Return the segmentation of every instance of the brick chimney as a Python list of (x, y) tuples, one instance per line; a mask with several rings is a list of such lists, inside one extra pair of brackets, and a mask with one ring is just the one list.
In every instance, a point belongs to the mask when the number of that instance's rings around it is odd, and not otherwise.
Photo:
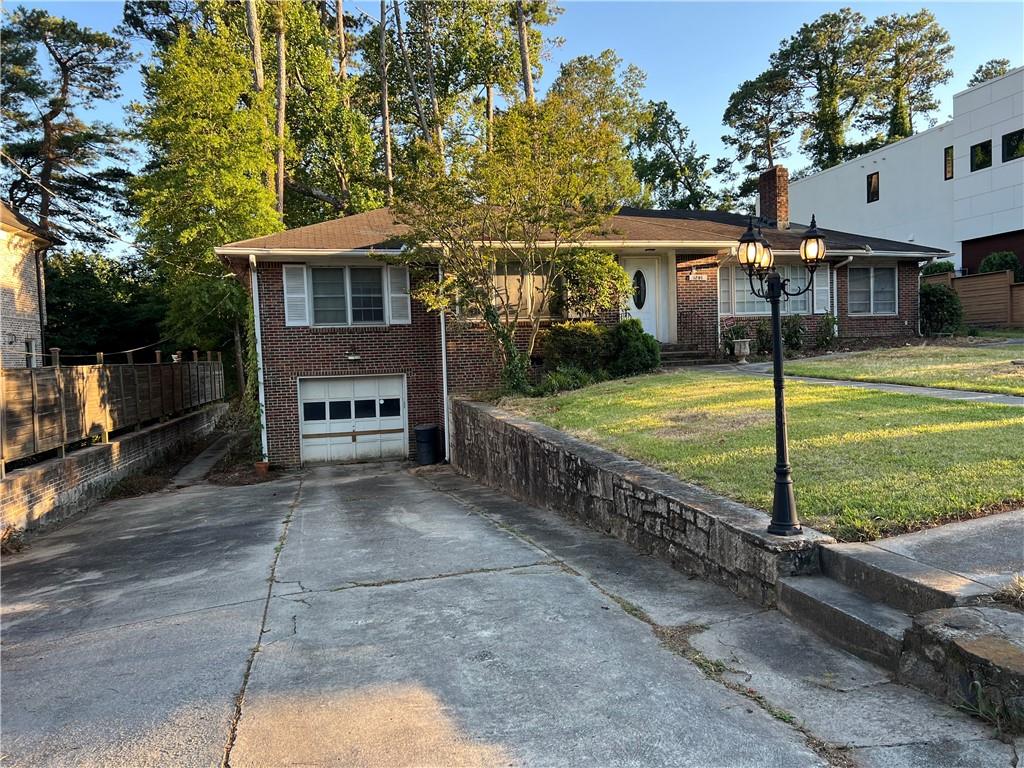
[(759, 213), (762, 218), (775, 225), (779, 229), (789, 229), (788, 169), (781, 165), (777, 165), (770, 169), (760, 174), (758, 182), (759, 204)]

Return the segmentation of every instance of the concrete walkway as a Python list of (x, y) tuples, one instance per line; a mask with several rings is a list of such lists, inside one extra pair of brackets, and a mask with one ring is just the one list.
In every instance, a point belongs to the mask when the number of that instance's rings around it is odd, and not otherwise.
[[(961, 390), (947, 389), (876, 382), (854, 381), (790, 375), (786, 374), (786, 379), (814, 384), (823, 384), (832, 386), (849, 387), (898, 393), (920, 395), (951, 400), (999, 404), (1024, 407), (1024, 397), (1011, 395)], [(720, 373), (734, 373), (772, 377), (772, 364), (760, 362), (746, 365), (730, 364), (722, 364), (707, 366), (700, 369)]]
[(234, 433), (222, 435), (177, 472), (170, 483), (177, 488), (182, 488), (202, 481), (230, 449), (233, 441), (239, 439), (239, 435)]
[(3, 563), (3, 761), (9, 766), (324, 766), (503, 765), (700, 766), (710, 768), (837, 766), (1015, 766), (1014, 746), (995, 740), (990, 726), (893, 682), (884, 671), (829, 646), (781, 617), (630, 550), (625, 544), (509, 499), (441, 468), (409, 474), (393, 465), (316, 469), (300, 477), (234, 489), (204, 485), (106, 504)]

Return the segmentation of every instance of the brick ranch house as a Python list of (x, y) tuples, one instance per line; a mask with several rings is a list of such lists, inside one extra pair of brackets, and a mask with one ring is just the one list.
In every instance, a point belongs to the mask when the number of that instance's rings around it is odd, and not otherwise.
[[(493, 388), (498, 371), (482, 328), (431, 313), (410, 297), (410, 271), (373, 258), (401, 252), (404, 230), (387, 209), (381, 209), (218, 247), (216, 252), (250, 289), (256, 323), (264, 453), (273, 464), (292, 468), (303, 463), (365, 460), (414, 454), (413, 427), (429, 423), (446, 425), (448, 396)], [(748, 221), (746, 216), (720, 212), (623, 209), (585, 245), (614, 251), (637, 288), (625, 311), (661, 342), (719, 355), (723, 328), (734, 322), (755, 323), (768, 314), (768, 304), (750, 295), (746, 276), (738, 268), (734, 248)], [(817, 271), (813, 291), (786, 303), (784, 312), (804, 315), (810, 330), (827, 311), (837, 318), (840, 337), (917, 336), (920, 267), (949, 253), (939, 249), (824, 229), (829, 263)], [(787, 170), (780, 166), (761, 175), (760, 221), (782, 270), (798, 282), (805, 278), (797, 250), (805, 227), (787, 223)]]

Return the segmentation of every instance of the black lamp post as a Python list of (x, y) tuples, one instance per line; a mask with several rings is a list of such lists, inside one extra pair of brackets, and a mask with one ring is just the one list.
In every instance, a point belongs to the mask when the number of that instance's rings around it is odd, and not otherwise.
[(772, 249), (759, 230), (754, 232), (752, 218), (738, 244), (738, 256), (741, 266), (746, 270), (753, 294), (768, 301), (771, 305), (775, 404), (776, 450), (775, 483), (771, 523), (768, 527), (768, 533), (783, 536), (798, 535), (803, 532), (796, 510), (791, 469), (789, 458), (787, 421), (784, 395), (783, 350), (780, 306), (782, 299), (799, 296), (812, 289), (814, 273), (825, 257), (824, 237), (817, 231), (815, 218), (812, 214), (811, 227), (804, 233), (800, 247), (801, 259), (808, 273), (806, 285), (800, 290), (789, 290), (789, 279), (783, 279), (775, 267)]

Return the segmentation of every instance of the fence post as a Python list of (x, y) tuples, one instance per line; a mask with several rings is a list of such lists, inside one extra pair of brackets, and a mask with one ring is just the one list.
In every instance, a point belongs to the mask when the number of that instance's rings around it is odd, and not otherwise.
[(103, 443), (109, 442), (110, 410), (110, 388), (108, 383), (106, 394), (104, 396), (103, 385), (103, 381), (105, 368), (104, 363), (104, 353), (97, 351), (96, 356), (97, 365), (100, 366), (99, 375), (99, 385), (98, 390), (100, 395), (103, 414), (103, 422), (101, 426)]
[(60, 357), (60, 347), (50, 347), (51, 361), (55, 373), (58, 399), (60, 414), (61, 438), (61, 445), (59, 451), (59, 456), (63, 458), (66, 452), (67, 438), (66, 418), (63, 381), (63, 375), (61, 370)]
[(132, 379), (134, 387), (134, 396), (136, 410), (135, 431), (141, 430), (141, 420), (142, 422), (139, 380), (139, 373), (138, 368), (134, 363), (133, 352), (129, 351), (126, 353), (127, 363), (131, 366), (132, 372)]

